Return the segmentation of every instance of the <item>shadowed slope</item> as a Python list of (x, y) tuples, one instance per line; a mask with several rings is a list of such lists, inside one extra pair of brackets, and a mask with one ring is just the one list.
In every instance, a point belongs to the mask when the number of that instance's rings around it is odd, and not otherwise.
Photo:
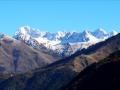
[(66, 86), (60, 90), (119, 90), (120, 88), (120, 69), (119, 71), (120, 65), (120, 51), (118, 51), (112, 54), (108, 57), (98, 63), (92, 65), (88, 67), (83, 71), (73, 80)]
[(55, 60), (58, 58), (55, 58), (52, 56), (39, 50), (39, 51), (36, 50), (21, 42), (22, 41), (15, 40), (7, 36), (4, 37), (4, 38), (0, 40), (0, 71), (1, 75), (3, 73), (22, 73), (38, 68), (42, 67), (51, 63)]

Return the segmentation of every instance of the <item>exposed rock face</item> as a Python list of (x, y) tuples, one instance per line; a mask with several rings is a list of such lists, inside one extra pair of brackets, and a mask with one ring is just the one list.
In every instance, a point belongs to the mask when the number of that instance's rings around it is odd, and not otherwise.
[(57, 58), (54, 57), (46, 53), (41, 50), (38, 51), (29, 46), (22, 42), (14, 39), (7, 36), (3, 36), (5, 37), (1, 39), (0, 42), (0, 66), (1, 68), (0, 73), (22, 73), (38, 68), (42, 67), (51, 63), (57, 59)]
[(92, 65), (88, 67), (83, 71), (75, 78), (66, 86), (60, 89), (63, 90), (119, 90), (120, 88), (120, 69), (119, 71), (120, 65), (120, 51), (118, 51), (112, 54), (108, 57), (98, 63)]

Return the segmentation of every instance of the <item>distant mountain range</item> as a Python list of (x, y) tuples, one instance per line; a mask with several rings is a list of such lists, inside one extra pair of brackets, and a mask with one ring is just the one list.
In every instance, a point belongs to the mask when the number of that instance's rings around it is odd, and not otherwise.
[(43, 32), (38, 29), (35, 29), (28, 26), (22, 26), (24, 27), (20, 27), (13, 37), (18, 40), (19, 40), (23, 41), (29, 45), (30, 45), (35, 48), (38, 47), (36, 48), (41, 48), (41, 46), (42, 46), (48, 50), (50, 50), (59, 55), (65, 57), (65, 56), (69, 56), (73, 54), (77, 51), (79, 51), (84, 48), (86, 48), (92, 45), (105, 40), (108, 39), (108, 38), (118, 34), (118, 32), (114, 31), (113, 31), (109, 33), (108, 33), (104, 30), (100, 28), (101, 29), (98, 29), (93, 32), (85, 30), (86, 31), (80, 32), (64, 32), (66, 31), (62, 32), (62, 31), (54, 33), (48, 32)]

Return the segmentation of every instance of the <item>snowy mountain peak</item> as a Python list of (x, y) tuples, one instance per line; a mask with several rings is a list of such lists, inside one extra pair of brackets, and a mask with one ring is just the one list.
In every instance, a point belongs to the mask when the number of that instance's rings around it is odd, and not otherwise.
[(32, 28), (28, 26), (23, 26), (22, 28), (21, 26), (15, 34), (15, 36), (19, 36), (24, 38), (28, 38), (29, 39), (31, 37), (35, 38), (42, 37), (47, 33), (45, 32), (40, 32), (40, 30), (38, 29)]
[(95, 31), (95, 32), (103, 34), (108, 34), (104, 29), (100, 28)]
[(25, 35), (26, 34), (30, 32), (30, 27), (28, 26), (22, 26), (24, 27), (20, 27), (18, 31), (20, 33)]
[(93, 32), (93, 35), (99, 39), (106, 39), (110, 36), (109, 35), (104, 29), (100, 28), (96, 30)]
[(84, 34), (86, 35), (91, 34), (90, 31), (86, 30), (84, 30), (83, 33)]
[(118, 32), (114, 30), (109, 34), (112, 36), (119, 34), (118, 33)]
[(84, 43), (85, 42), (95, 42), (99, 40), (94, 36), (93, 36), (91, 32), (87, 30), (83, 31), (83, 33), (81, 35)]
[(60, 31), (58, 32), (57, 32), (55, 37), (57, 38), (55, 39), (60, 39), (64, 37), (66, 37), (64, 36), (68, 33), (64, 31)]

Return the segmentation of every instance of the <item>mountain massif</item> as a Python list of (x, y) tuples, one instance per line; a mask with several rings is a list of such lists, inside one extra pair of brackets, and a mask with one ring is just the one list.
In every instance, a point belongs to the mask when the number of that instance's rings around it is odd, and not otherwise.
[[(96, 40), (100, 41), (89, 46), (86, 49), (84, 48), (75, 52), (71, 55), (63, 58), (52, 63), (41, 68), (37, 68), (33, 70), (30, 72), (22, 73), (17, 75), (15, 74), (8, 76), (10, 75), (5, 76), (1, 76), (0, 83), (0, 89), (3, 90), (58, 90), (62, 87), (66, 85), (78, 75), (79, 75), (80, 72), (94, 63), (96, 63), (104, 61), (104, 58), (108, 57), (111, 54), (119, 50), (120, 50), (120, 41), (119, 43), (120, 38), (120, 34), (118, 34), (116, 35), (116, 32), (111, 33), (115, 35), (111, 36), (111, 34), (107, 34), (105, 31), (101, 30), (96, 30), (104, 32), (104, 34), (98, 34), (94, 32), (93, 34), (89, 34), (91, 33), (87, 31), (85, 31), (79, 35), (84, 36), (86, 36), (81, 39), (82, 37), (79, 36), (78, 39), (77, 43), (82, 43), (84, 42), (89, 43), (89, 41), (91, 42), (93, 37), (94, 37), (93, 41)], [(40, 47), (41, 44), (37, 42), (34, 40), (39, 38), (35, 38), (31, 37), (31, 34), (37, 36), (37, 33), (31, 33), (27, 34), (28, 36), (21, 36), (21, 34), (17, 34), (20, 32), (17, 32), (14, 37), (18, 41), (24, 44), (25, 46), (30, 48), (31, 51), (31, 46), (32, 46), (34, 50), (39, 52), (40, 51), (39, 49), (44, 49), (42, 48), (37, 49), (33, 47), (37, 45)], [(58, 38), (61, 39), (60, 44), (62, 43), (63, 38)], [(45, 47), (45, 50), (48, 48), (43, 45), (41, 46)], [(51, 54), (48, 53), (47, 55), (51, 57)], [(41, 59), (44, 61), (46, 61), (46, 59)], [(38, 33), (38, 37), (41, 38), (39, 35)], [(47, 61), (47, 62), (52, 60), (51, 59)], [(14, 55), (13, 53), (13, 56), (16, 56), (16, 54)], [(39, 57), (44, 57), (43, 55)], [(96, 35), (96, 37), (94, 36), (92, 35)], [(80, 42), (80, 41), (78, 40), (83, 40)], [(25, 34), (26, 35), (26, 32), (24, 32)], [(69, 42), (69, 39), (65, 39), (68, 40)], [(84, 38), (87, 37), (87, 39)], [(42, 60), (40, 59), (39, 59), (40, 61)], [(17, 36), (19, 35), (20, 37)], [(70, 41), (69, 44), (71, 43)], [(28, 56), (30, 55), (25, 55)], [(16, 62), (16, 57), (15, 60)], [(24, 27), (23, 29), (25, 29)], [(89, 40), (88, 38), (89, 36)], [(27, 41), (26, 39), (27, 37)], [(42, 38), (44, 39), (46, 38)], [(45, 40), (41, 40), (43, 41)], [(76, 48), (78, 48), (77, 46)], [(43, 53), (42, 51), (41, 53)], [(66, 49), (66, 46), (65, 47)], [(45, 54), (46, 56), (46, 53)]]
[(116, 31), (111, 31), (113, 32), (108, 33), (103, 29), (98, 29), (93, 32), (86, 30), (82, 32), (68, 32), (62, 31), (64, 32), (60, 31), (55, 33), (47, 32), (43, 32), (38, 29), (35, 29), (28, 26), (22, 26), (24, 27), (20, 27), (13, 37), (17, 39), (18, 40), (20, 40), (35, 48), (39, 48), (43, 47), (52, 52), (55, 54), (56, 54), (62, 57), (70, 56), (71, 55), (78, 51), (79, 51), (84, 48), (87, 48), (92, 45), (105, 40), (105, 39), (109, 39), (108, 38), (118, 34)]

